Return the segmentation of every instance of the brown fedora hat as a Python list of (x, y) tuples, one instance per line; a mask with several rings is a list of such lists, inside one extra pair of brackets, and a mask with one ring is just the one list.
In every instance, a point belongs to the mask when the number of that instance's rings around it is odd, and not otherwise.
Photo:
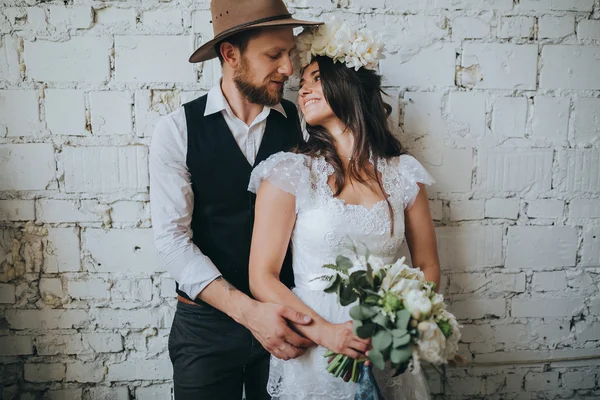
[(289, 12), (282, 0), (211, 0), (211, 6), (212, 22), (214, 34), (214, 38), (210, 41), (205, 43), (192, 54), (189, 60), (192, 63), (202, 62), (217, 57), (215, 49), (215, 45), (226, 38), (243, 31), (255, 28), (264, 27), (289, 26), (293, 27), (300, 26), (320, 25), (323, 22), (313, 22), (294, 19)]

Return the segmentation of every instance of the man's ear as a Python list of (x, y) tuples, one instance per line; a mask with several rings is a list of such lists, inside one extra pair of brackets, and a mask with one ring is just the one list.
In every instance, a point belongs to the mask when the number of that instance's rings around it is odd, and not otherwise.
[(241, 57), (239, 48), (235, 46), (228, 42), (223, 42), (220, 46), (220, 51), (223, 58), (224, 62), (228, 64), (231, 68), (236, 69), (240, 63)]

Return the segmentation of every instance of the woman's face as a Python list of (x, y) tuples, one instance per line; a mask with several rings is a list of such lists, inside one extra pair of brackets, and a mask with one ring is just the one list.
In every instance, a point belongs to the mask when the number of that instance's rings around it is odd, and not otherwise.
[(319, 66), (315, 60), (305, 68), (301, 78), (298, 102), (301, 111), (307, 123), (312, 126), (325, 125), (325, 121), (335, 117), (333, 111), (327, 102), (324, 95), (320, 77)]

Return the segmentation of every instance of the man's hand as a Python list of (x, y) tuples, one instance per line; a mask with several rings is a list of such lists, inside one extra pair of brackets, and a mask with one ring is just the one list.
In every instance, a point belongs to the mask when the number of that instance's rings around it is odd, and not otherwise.
[(304, 354), (314, 343), (295, 332), (288, 324), (288, 321), (295, 324), (308, 325), (312, 322), (311, 318), (300, 313), (286, 306), (270, 303), (263, 303), (257, 302), (245, 317), (245, 325), (269, 353), (282, 360), (287, 360), (296, 358)]

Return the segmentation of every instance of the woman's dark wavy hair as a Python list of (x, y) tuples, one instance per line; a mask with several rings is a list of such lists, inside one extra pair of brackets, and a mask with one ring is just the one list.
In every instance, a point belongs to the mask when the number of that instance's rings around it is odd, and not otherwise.
[[(357, 71), (349, 68), (342, 63), (334, 63), (330, 57), (318, 56), (312, 60), (318, 63), (324, 96), (334, 113), (345, 126), (346, 132), (350, 132), (354, 137), (353, 155), (348, 168), (348, 175), (351, 181), (355, 181), (369, 186), (367, 179), (375, 180), (381, 192), (385, 193), (377, 168), (379, 160), (401, 155), (405, 152), (400, 142), (393, 134), (388, 124), (388, 118), (393, 108), (382, 100), (384, 92), (381, 87), (382, 77), (372, 70), (361, 68)], [(338, 196), (346, 184), (347, 177), (341, 160), (336, 151), (333, 137), (321, 126), (306, 125), (309, 139), (298, 147), (297, 152), (314, 157), (322, 156), (334, 168), (335, 182), (334, 196)], [(393, 232), (393, 211), (389, 201), (386, 197), (388, 208), (392, 217), (392, 234)], [(371, 153), (375, 170), (368, 168)], [(368, 179), (361, 178), (361, 172), (366, 173)]]

